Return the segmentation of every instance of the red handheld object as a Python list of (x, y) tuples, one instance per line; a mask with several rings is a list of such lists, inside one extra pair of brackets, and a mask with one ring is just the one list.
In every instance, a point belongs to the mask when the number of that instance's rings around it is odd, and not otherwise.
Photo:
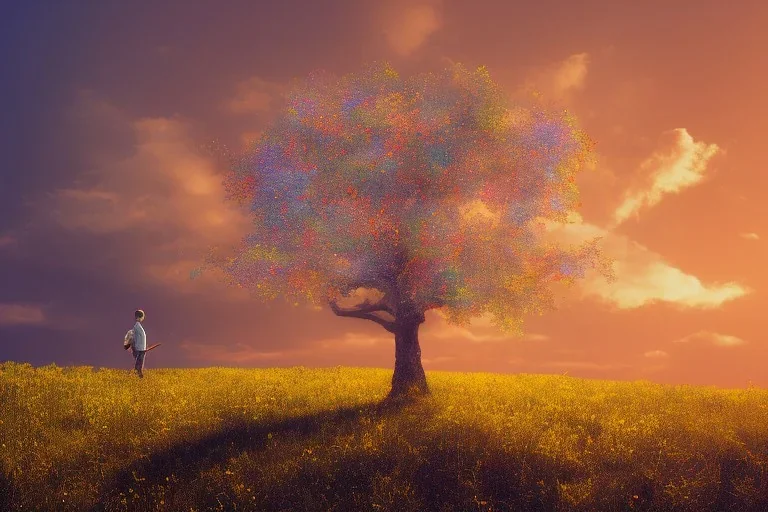
[[(148, 351), (152, 350), (157, 347), (161, 345), (161, 343), (156, 343), (147, 348), (146, 351)], [(128, 345), (124, 345), (124, 349), (127, 350), (132, 347), (132, 344), (126, 344)]]

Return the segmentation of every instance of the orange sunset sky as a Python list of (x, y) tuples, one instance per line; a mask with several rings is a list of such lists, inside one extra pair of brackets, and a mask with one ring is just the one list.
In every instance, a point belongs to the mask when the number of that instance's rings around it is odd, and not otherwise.
[(580, 377), (726, 386), (768, 385), (768, 251), (768, 173), (764, 152), (768, 127), (768, 3), (759, 1), (521, 2), (478, 0), (161, 2), (20, 3), (3, 22), (0, 61), (10, 80), (0, 87), (4, 105), (0, 194), (0, 360), (129, 368), (133, 361), (120, 347), (136, 307), (145, 309), (148, 341), (165, 345), (147, 356), (147, 368), (190, 366), (394, 366), (393, 336), (371, 322), (336, 317), (326, 308), (259, 303), (209, 277), (193, 281), (188, 276), (207, 247), (241, 237), (249, 220), (225, 200), (221, 180), (222, 164), (199, 149), (213, 138), (239, 150), (269, 123), (289, 82), (319, 68), (343, 75), (374, 61), (387, 61), (403, 75), (438, 69), (456, 61), (473, 68), (483, 64), (512, 97), (536, 90), (554, 104), (570, 109), (597, 144), (597, 165), (579, 175), (583, 205), (573, 223), (556, 231), (564, 240), (603, 236), (605, 251), (615, 260), (616, 282), (592, 276), (578, 285), (554, 312), (528, 320), (524, 337), (508, 337), (480, 318), (469, 328), (449, 327), (437, 312), (430, 312), (420, 334), (425, 370), (562, 373)]

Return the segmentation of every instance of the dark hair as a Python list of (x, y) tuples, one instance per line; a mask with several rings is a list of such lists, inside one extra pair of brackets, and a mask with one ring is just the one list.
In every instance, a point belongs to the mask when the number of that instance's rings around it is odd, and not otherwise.
[(139, 309), (135, 311), (135, 319), (138, 319), (136, 320), (143, 318), (145, 315), (144, 311)]

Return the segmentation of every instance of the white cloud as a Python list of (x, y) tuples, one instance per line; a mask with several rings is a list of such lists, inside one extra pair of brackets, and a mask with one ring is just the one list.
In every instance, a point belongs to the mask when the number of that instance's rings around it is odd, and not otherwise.
[(607, 256), (614, 260), (614, 270), (616, 279), (612, 282), (596, 274), (588, 274), (586, 279), (579, 282), (579, 289), (583, 295), (595, 297), (623, 309), (631, 309), (657, 302), (671, 303), (682, 307), (707, 309), (718, 307), (722, 304), (750, 293), (749, 288), (734, 282), (704, 284), (697, 278), (665, 262), (661, 256), (627, 237), (584, 222), (578, 214), (572, 214), (570, 224), (548, 224), (549, 235), (559, 243), (576, 244), (598, 237), (602, 237), (602, 247)]
[[(617, 262), (617, 273), (619, 277), (616, 283), (600, 283), (593, 281), (586, 286), (587, 293), (599, 296), (625, 309), (636, 308), (652, 302), (666, 302), (694, 308), (709, 309), (718, 307), (724, 303), (747, 294), (749, 290), (736, 283), (704, 285), (697, 277), (688, 274), (660, 260), (658, 261), (649, 261), (641, 267), (626, 266), (623, 262)], [(658, 257), (655, 253), (646, 250), (647, 256)], [(645, 249), (637, 244), (638, 252)]]
[(549, 233), (555, 243), (578, 244), (599, 237), (604, 252), (614, 263), (615, 280), (610, 281), (594, 273), (588, 274), (586, 279), (579, 282), (578, 289), (583, 296), (595, 297), (622, 309), (631, 309), (658, 302), (689, 308), (710, 309), (751, 293), (749, 288), (737, 282), (704, 283), (698, 278), (666, 262), (662, 256), (646, 247), (613, 230), (632, 214), (657, 204), (665, 194), (675, 193), (701, 182), (711, 158), (722, 150), (716, 145), (694, 141), (685, 129), (679, 129), (667, 133), (668, 148), (659, 150), (642, 165), (644, 184), (628, 189), (623, 204), (615, 211), (614, 225), (604, 228), (585, 222), (578, 213), (571, 212), (569, 224), (547, 223)]
[(730, 335), (726, 335), (704, 330), (698, 332), (674, 341), (674, 343), (680, 343), (703, 342), (722, 347), (732, 347), (746, 344), (746, 341), (735, 336)]
[(668, 353), (664, 351), (660, 350), (651, 350), (653, 351), (648, 351), (644, 353), (644, 357), (649, 358), (657, 359), (662, 358), (666, 358), (668, 357)]
[(758, 234), (753, 232), (749, 232), (747, 233), (741, 233), (739, 236), (745, 239), (750, 240), (759, 240), (760, 238)]
[(709, 163), (712, 158), (722, 150), (715, 144), (709, 144), (695, 141), (685, 128), (679, 128), (665, 134), (665, 147), (656, 152), (642, 163), (639, 170), (641, 181), (626, 192), (623, 202), (619, 205), (614, 214), (614, 226), (619, 225), (633, 215), (637, 216), (642, 209), (652, 207), (660, 202), (665, 195), (679, 192), (702, 182), (705, 178)]

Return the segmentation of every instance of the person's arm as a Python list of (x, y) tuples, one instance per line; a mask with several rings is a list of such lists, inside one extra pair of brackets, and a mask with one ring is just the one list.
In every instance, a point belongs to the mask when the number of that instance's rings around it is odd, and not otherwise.
[(138, 323), (134, 330), (135, 331), (134, 336), (134, 346), (139, 350), (146, 350), (146, 335), (143, 327)]

